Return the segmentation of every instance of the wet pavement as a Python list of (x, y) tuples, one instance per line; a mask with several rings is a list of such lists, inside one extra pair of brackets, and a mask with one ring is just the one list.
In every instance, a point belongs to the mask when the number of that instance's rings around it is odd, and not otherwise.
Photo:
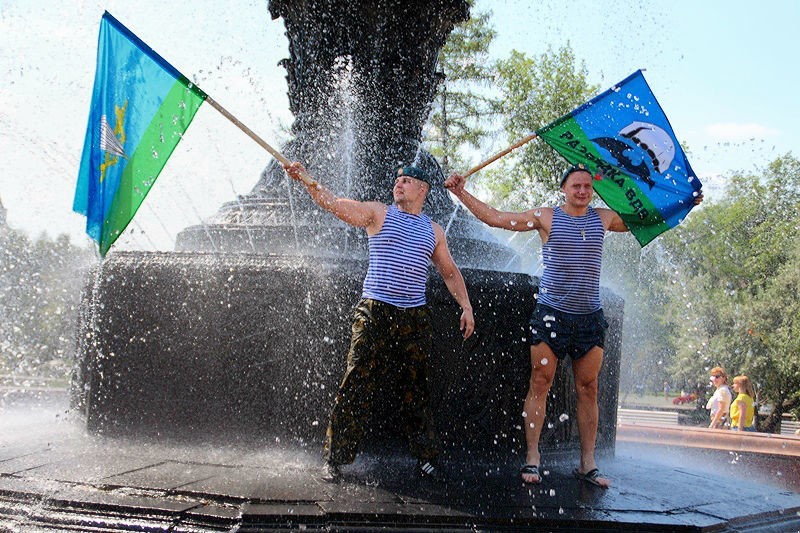
[(800, 494), (785, 473), (798, 468), (796, 458), (779, 459), (768, 465), (755, 463), (748, 455), (672, 448), (640, 443), (618, 442), (615, 456), (601, 458), (602, 470), (613, 479), (612, 489), (604, 490), (573, 479), (574, 458), (545, 457), (543, 484), (529, 487), (519, 481), (516, 464), (493, 465), (446, 456), (442, 466), (451, 479), (447, 485), (437, 485), (415, 477), (413, 460), (403, 454), (389, 458), (364, 453), (345, 470), (342, 484), (330, 485), (316, 476), (322, 464), (317, 446), (297, 447), (278, 442), (188, 445), (183, 443), (105, 437), (87, 434), (79, 420), (59, 408), (42, 406), (20, 410), (0, 410), (0, 531), (74, 530), (79, 531), (135, 530), (142, 531), (253, 531), (267, 529), (355, 530), (468, 530), (491, 531), (538, 529), (553, 531), (800, 531)]

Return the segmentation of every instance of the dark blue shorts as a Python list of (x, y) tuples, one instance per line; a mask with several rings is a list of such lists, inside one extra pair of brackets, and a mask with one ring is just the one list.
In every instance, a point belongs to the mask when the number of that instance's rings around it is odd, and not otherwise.
[(595, 346), (604, 348), (605, 333), (608, 325), (602, 309), (588, 314), (574, 314), (563, 312), (543, 304), (537, 304), (530, 320), (531, 346), (544, 342), (549, 346), (559, 360), (563, 359), (568, 356), (574, 360), (582, 357)]

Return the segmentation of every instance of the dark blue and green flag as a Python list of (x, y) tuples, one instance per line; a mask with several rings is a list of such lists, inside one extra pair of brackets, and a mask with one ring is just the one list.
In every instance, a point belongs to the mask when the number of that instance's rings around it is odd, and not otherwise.
[(680, 223), (692, 208), (702, 185), (694, 173), (674, 134), (667, 118), (656, 100), (641, 71), (637, 71), (618, 84), (566, 115), (538, 130), (536, 134), (562, 155), (572, 165), (583, 164), (595, 178), (594, 189), (610, 208), (619, 214), (640, 244), (644, 246), (660, 234)]
[(103, 257), (130, 222), (206, 97), (204, 93), (106, 11), (100, 24), (96, 73), (87, 129), (73, 205), (73, 209), (87, 217), (87, 232), (98, 244)]

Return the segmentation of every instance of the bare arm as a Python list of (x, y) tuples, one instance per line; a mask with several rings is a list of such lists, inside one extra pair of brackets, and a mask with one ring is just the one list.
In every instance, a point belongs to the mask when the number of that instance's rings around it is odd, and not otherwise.
[(612, 210), (607, 208), (597, 208), (596, 211), (600, 217), (603, 224), (606, 230), (616, 232), (628, 232), (629, 228), (618, 214)]
[(439, 224), (433, 222), (433, 227), (436, 238), (436, 245), (431, 260), (443, 279), (451, 294), (462, 309), (460, 320), (460, 328), (465, 339), (471, 336), (475, 326), (472, 308), (465, 283), (462, 275), (451, 256), (443, 230)]
[(709, 425), (709, 428), (719, 428), (721, 425), (721, 418), (724, 413), (723, 412), (721, 408), (716, 411), (716, 412), (714, 416)]
[(551, 208), (538, 208), (518, 213), (514, 212), (499, 211), (478, 199), (464, 189), (465, 178), (457, 174), (453, 174), (443, 183), (464, 205), (472, 213), (480, 220), (492, 227), (496, 227), (514, 231), (544, 230), (549, 232), (549, 224), (547, 220), (547, 215), (552, 213)]
[(744, 427), (745, 418), (747, 414), (747, 404), (742, 400), (735, 400), (739, 410), (738, 430), (743, 431)]
[(338, 197), (319, 183), (305, 184), (300, 177), (300, 172), (305, 168), (298, 162), (293, 162), (289, 165), (284, 165), (285, 171), (291, 178), (304, 184), (310, 196), (322, 208), (330, 212), (343, 221), (353, 226), (370, 229), (377, 225), (379, 227), (382, 223), (386, 208), (384, 204), (377, 202), (365, 202)]

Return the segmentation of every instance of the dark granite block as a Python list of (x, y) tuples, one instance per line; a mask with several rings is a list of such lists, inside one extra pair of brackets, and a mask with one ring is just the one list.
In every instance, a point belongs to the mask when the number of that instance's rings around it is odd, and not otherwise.
[(204, 494), (263, 501), (313, 501), (329, 499), (324, 484), (307, 471), (285, 471), (278, 473), (263, 470), (241, 469), (221, 470), (217, 476), (184, 485), (179, 490), (184, 493)]
[(9, 459), (0, 463), (0, 474), (11, 474), (20, 475), (28, 471), (65, 460), (70, 460), (80, 453), (73, 451), (55, 451), (51, 449), (47, 449), (24, 455), (20, 455), (12, 459)]
[(192, 508), (183, 512), (177, 523), (172, 531), (179, 532), (185, 531), (189, 532), (206, 531), (212, 528), (228, 531), (234, 528), (241, 520), (241, 511), (238, 507), (209, 504)]
[(166, 497), (152, 497), (121, 491), (112, 491), (99, 489), (91, 487), (79, 487), (75, 486), (65, 488), (48, 496), (48, 507), (65, 507), (91, 509), (115, 510), (121, 512), (129, 512), (140, 513), (144, 511), (170, 514), (179, 513), (198, 506), (200, 502), (174, 499)]
[(359, 516), (368, 519), (384, 517), (393, 517), (398, 520), (402, 520), (402, 517), (437, 517), (446, 521), (453, 518), (461, 519), (473, 516), (463, 511), (449, 507), (431, 504), (414, 504), (379, 502), (336, 501), (318, 503), (328, 515), (348, 515), (357, 520)]
[(765, 498), (763, 495), (758, 497), (741, 497), (737, 494), (735, 497), (731, 497), (723, 501), (697, 506), (692, 509), (697, 512), (702, 513), (722, 519), (729, 520), (742, 516), (742, 511), (745, 510), (749, 516), (764, 516), (800, 510), (800, 495), (794, 495), (794, 499), (779, 499)]
[(12, 444), (0, 444), (0, 472), (5, 468), (3, 464), (6, 461), (15, 459), (19, 457), (47, 451), (47, 446), (40, 445)]
[(23, 475), (80, 483), (95, 483), (105, 478), (132, 471), (136, 471), (151, 465), (155, 462), (152, 457), (123, 455), (111, 449), (98, 449), (88, 453), (81, 453), (47, 463), (25, 471)]
[(124, 486), (162, 490), (170, 490), (213, 477), (230, 468), (221, 466), (167, 461), (117, 475), (104, 478), (102, 482), (109, 485)]
[(319, 520), (325, 516), (324, 512), (317, 504), (305, 504), (294, 502), (275, 504), (246, 504), (242, 511), (242, 522), (245, 523), (270, 521), (274, 520), (279, 521), (287, 519), (292, 520), (296, 519), (300, 521), (309, 519), (314, 520)]
[(327, 484), (325, 488), (329, 496), (329, 499), (333, 501), (348, 502), (359, 501), (357, 502), (384, 503), (402, 503), (403, 499), (387, 487), (366, 485), (357, 483), (344, 482), (340, 484)]

